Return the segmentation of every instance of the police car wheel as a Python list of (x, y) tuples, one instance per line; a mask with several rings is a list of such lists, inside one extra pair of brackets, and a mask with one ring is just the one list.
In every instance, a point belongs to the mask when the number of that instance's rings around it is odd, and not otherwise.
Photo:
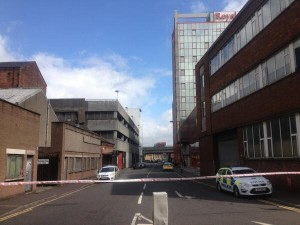
[(233, 189), (235, 197), (240, 197), (239, 189), (235, 186), (234, 185), (234, 189)]
[(219, 182), (217, 182), (217, 188), (219, 192), (222, 192), (223, 191)]

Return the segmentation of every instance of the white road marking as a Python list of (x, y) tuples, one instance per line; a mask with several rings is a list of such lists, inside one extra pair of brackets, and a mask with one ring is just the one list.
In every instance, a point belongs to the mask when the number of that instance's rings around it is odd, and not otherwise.
[(183, 197), (179, 192), (175, 191), (175, 193), (176, 193), (178, 197), (182, 198)]
[(146, 188), (146, 184), (144, 184), (143, 190), (147, 189)]
[(142, 192), (138, 200), (138, 204), (141, 204), (142, 202), (143, 192)]
[[(132, 221), (131, 225), (153, 225), (153, 221), (145, 217), (140, 213), (136, 213)], [(137, 220), (144, 220), (150, 223), (151, 224), (139, 224), (141, 223), (136, 224)]]
[(269, 224), (255, 221), (252, 221), (250, 222), (262, 225), (271, 225), (273, 224)]

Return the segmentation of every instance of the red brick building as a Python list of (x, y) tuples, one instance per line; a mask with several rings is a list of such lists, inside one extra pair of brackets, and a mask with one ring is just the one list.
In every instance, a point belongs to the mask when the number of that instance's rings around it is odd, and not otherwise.
[[(203, 57), (196, 65), (197, 113), (197, 123), (200, 157), (200, 167), (201, 175), (214, 174), (220, 166), (231, 165), (243, 165), (251, 167), (260, 172), (283, 171), (300, 171), (300, 101), (298, 89), (300, 82), (300, 1), (258, 0), (249, 0), (232, 22)], [(279, 177), (270, 177), (276, 186), (288, 187), (295, 190), (300, 188), (300, 177), (286, 176)]]
[(46, 96), (46, 91), (47, 85), (35, 61), (28, 61), (24, 62), (0, 62), (0, 88), (41, 88)]

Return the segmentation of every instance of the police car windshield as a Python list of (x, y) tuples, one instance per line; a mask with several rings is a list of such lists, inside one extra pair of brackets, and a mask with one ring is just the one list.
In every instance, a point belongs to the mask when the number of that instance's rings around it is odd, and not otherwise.
[(114, 168), (112, 167), (105, 167), (107, 168), (103, 168), (102, 167), (101, 172), (113, 172), (114, 170)]
[(250, 174), (255, 173), (255, 171), (251, 169), (244, 169), (242, 170), (236, 170), (232, 171), (234, 175), (235, 174)]

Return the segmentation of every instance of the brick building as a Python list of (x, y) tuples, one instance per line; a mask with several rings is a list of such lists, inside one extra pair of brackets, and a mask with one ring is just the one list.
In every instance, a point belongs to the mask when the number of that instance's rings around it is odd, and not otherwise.
[[(0, 100), (0, 122), (1, 126), (0, 133), (0, 182), (21, 181), (31, 181), (36, 180), (37, 174), (38, 144), (39, 142), (39, 125), (40, 115), (32, 111), (27, 110), (21, 107), (1, 99)], [(29, 185), (23, 186), (17, 185), (19, 186), (0, 186), (0, 199), (6, 198), (27, 191), (33, 191), (36, 189), (36, 185)]]
[(0, 88), (41, 88), (46, 96), (46, 91), (47, 85), (35, 61), (28, 61), (24, 62), (0, 62)]
[[(196, 116), (200, 155), (200, 167), (201, 175), (214, 174), (220, 166), (229, 165), (243, 165), (251, 167), (261, 172), (280, 171), (299, 171), (300, 167), (300, 101), (298, 89), (300, 82), (300, 1), (289, 0), (285, 1), (277, 0), (249, 0), (244, 7), (204, 56), (196, 65), (197, 112)], [(299, 178), (291, 176), (283, 176), (279, 177), (269, 177), (277, 187), (281, 186), (296, 190), (300, 188)]]

